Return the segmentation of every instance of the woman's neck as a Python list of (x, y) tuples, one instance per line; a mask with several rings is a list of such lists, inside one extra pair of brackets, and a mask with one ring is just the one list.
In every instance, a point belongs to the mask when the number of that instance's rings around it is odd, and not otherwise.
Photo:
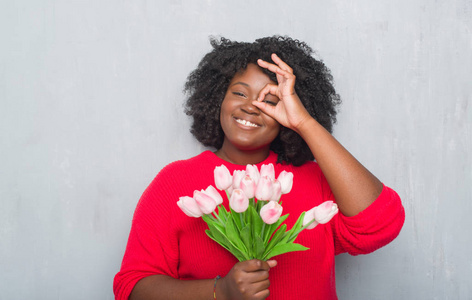
[(227, 147), (224, 146), (214, 153), (220, 158), (228, 162), (239, 165), (256, 164), (266, 160), (270, 153), (269, 147), (253, 150), (242, 150), (232, 147)]

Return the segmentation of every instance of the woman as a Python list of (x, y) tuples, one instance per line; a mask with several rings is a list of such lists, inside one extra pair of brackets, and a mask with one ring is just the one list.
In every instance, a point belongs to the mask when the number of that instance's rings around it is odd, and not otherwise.
[[(121, 270), (114, 278), (115, 299), (230, 299), (336, 299), (334, 256), (345, 251), (353, 255), (369, 253), (387, 244), (397, 236), (403, 224), (404, 212), (398, 194), (385, 186), (336, 141), (330, 133), (336, 116), (335, 106), (340, 102), (331, 82), (331, 76), (324, 64), (311, 56), (312, 50), (304, 43), (285, 37), (270, 37), (257, 40), (253, 43), (239, 43), (224, 39), (212, 41), (213, 51), (206, 55), (186, 83), (186, 90), (189, 94), (186, 113), (193, 117), (192, 132), (203, 145), (217, 148), (217, 152), (206, 151), (191, 159), (172, 163), (161, 171), (144, 193), (136, 209), (129, 239)], [(327, 200), (335, 200), (341, 212), (328, 224), (300, 234), (296, 241), (311, 250), (284, 254), (266, 262), (257, 260), (239, 262), (228, 252), (205, 235), (206, 225), (203, 220), (187, 217), (176, 205), (177, 199), (213, 184), (213, 169), (222, 163), (231, 171), (242, 169), (248, 164), (260, 165), (274, 163), (276, 175), (283, 170), (294, 172), (294, 184), (291, 192), (283, 196), (284, 212), (292, 214), (285, 222), (291, 227), (299, 214)]]

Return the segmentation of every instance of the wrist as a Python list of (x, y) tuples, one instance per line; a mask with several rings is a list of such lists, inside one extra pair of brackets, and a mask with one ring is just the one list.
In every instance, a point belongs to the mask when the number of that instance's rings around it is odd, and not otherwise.
[(316, 129), (316, 126), (320, 126), (320, 125), (311, 115), (307, 114), (307, 116), (294, 128), (292, 129), (296, 132), (297, 132), (303, 139), (306, 134), (307, 133), (312, 132), (315, 127)]
[(226, 290), (227, 292), (225, 277), (221, 277), (217, 279), (219, 280), (215, 280), (214, 293), (214, 298), (216, 298), (218, 300), (225, 300), (229, 299), (228, 295), (226, 295)]

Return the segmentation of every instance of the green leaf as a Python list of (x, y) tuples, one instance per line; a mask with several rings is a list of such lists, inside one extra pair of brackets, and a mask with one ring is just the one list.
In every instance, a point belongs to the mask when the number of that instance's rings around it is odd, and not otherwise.
[(256, 236), (254, 240), (255, 244), (255, 254), (254, 258), (263, 260), (262, 259), (265, 251), (265, 246), (264, 242), (260, 236)]
[(243, 213), (243, 219), (246, 226), (248, 224), (252, 222), (251, 217), (250, 209), (251, 205), (249, 205), (247, 210)]
[(289, 244), (280, 244), (274, 247), (263, 259), (266, 260), (278, 255), (290, 252), (299, 251), (304, 251), (310, 249), (308, 248), (296, 243), (291, 243)]
[(237, 247), (240, 252), (247, 258), (248, 258), (248, 251), (246, 247), (240, 237), (239, 232), (239, 231), (235, 225), (233, 220), (232, 218), (228, 218), (226, 225), (226, 235), (230, 242), (236, 247)]
[(251, 234), (251, 230), (250, 226), (244, 226), (240, 232), (241, 238), (246, 247), (247, 248), (249, 257), (254, 257), (253, 242), (252, 244)]
[(227, 239), (225, 231), (216, 224), (214, 223), (207, 223), (207, 224), (212, 235), (215, 238), (219, 241), (223, 241), (224, 242), (228, 245), (229, 244), (229, 240)]
[(273, 248), (273, 247), (279, 243), (281, 239), (285, 236), (286, 232), (287, 225), (285, 224), (283, 224), (274, 234), (267, 247), (266, 248), (264, 256), (265, 255)]
[(212, 222), (207, 222), (207, 224), (211, 233), (211, 238), (218, 243), (223, 246), (223, 244), (227, 246), (225, 248), (229, 250), (239, 261), (243, 261), (248, 260), (247, 255), (244, 253), (235, 245), (233, 243), (228, 237), (226, 232), (222, 229), (218, 223)]
[(256, 204), (256, 210), (259, 215), (261, 209), (264, 205), (268, 203), (268, 201), (257, 201)]
[(250, 206), (248, 209), (251, 216), (251, 220), (250, 224), (252, 228), (252, 235), (253, 237), (260, 236), (262, 229), (263, 222), (260, 216), (253, 207)]
[(204, 214), (203, 216), (202, 214), (202, 219), (208, 224), (209, 222), (214, 223), (216, 221), (217, 221), (213, 216)]
[(223, 205), (219, 205), (221, 206), (218, 206), (218, 214), (223, 221), (226, 221), (227, 219), (227, 215), (228, 213)]
[(298, 219), (294, 225), (287, 234), (282, 241), (283, 242), (290, 243), (294, 241), (298, 235), (292, 236), (292, 235), (296, 233), (301, 229), (303, 225), (303, 221), (305, 213), (306, 212), (302, 212)]
[(231, 217), (232, 217), (234, 223), (238, 229), (238, 233), (240, 231), (242, 227), (241, 224), (240, 218), (240, 214), (236, 212), (231, 208), (230, 209), (231, 213)]
[(276, 228), (280, 225), (288, 218), (289, 214), (285, 214), (287, 215), (282, 215), (277, 222), (272, 225), (275, 225)]
[(289, 215), (290, 214), (286, 214), (286, 215), (281, 216), (278, 221), (268, 227), (266, 227), (266, 231), (264, 237), (264, 243), (267, 244), (269, 240), (272, 235), (281, 224), (286, 220)]
[(209, 215), (203, 215), (202, 218), (207, 224), (210, 230), (212, 228), (209, 226), (212, 226), (216, 228), (224, 235), (226, 235), (224, 225), (222, 224), (216, 219), (213, 216)]
[(225, 243), (221, 242), (213, 236), (213, 235), (210, 230), (205, 230), (206, 233), (209, 237), (220, 245), (227, 250), (231, 252), (229, 248)]

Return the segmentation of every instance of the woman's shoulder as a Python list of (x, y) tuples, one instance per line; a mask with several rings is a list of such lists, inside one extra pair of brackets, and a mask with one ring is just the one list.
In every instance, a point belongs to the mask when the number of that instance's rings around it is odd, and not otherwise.
[(192, 195), (193, 191), (199, 189), (206, 188), (213, 178), (213, 167), (210, 166), (207, 160), (212, 152), (206, 151), (193, 157), (172, 162), (167, 165), (160, 170), (148, 186), (143, 195), (153, 198), (188, 196)]
[(215, 155), (210, 151), (205, 151), (193, 157), (172, 162), (163, 167), (153, 180), (153, 182), (185, 182), (189, 180), (195, 181), (199, 177), (206, 176), (211, 173), (212, 174), (214, 167), (213, 156)]
[(190, 172), (194, 170), (194, 169), (198, 170), (207, 165), (213, 165), (212, 161), (213, 159), (214, 153), (208, 150), (189, 158), (174, 161), (168, 164), (162, 168), (158, 175), (162, 173), (167, 174), (182, 171), (186, 172)]

